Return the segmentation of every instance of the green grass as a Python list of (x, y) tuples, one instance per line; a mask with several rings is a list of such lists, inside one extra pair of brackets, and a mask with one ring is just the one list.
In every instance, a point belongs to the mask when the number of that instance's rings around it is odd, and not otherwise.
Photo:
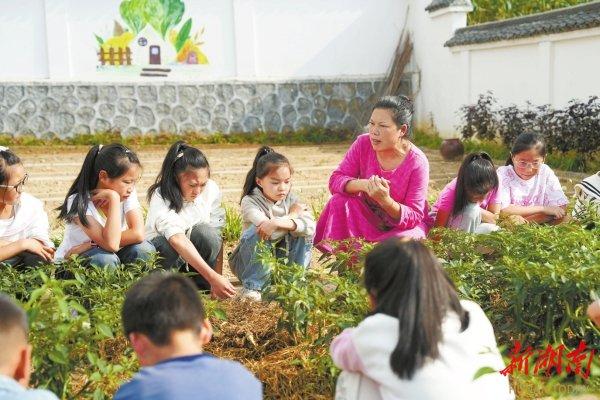
[(306, 127), (293, 132), (285, 133), (258, 131), (250, 133), (237, 133), (225, 134), (217, 132), (209, 134), (200, 132), (185, 133), (180, 135), (162, 133), (154, 135), (144, 135), (122, 136), (117, 132), (100, 132), (91, 134), (77, 135), (66, 138), (61, 138), (55, 135), (40, 137), (33, 135), (21, 135), (15, 136), (4, 133), (0, 133), (0, 145), (39, 146), (89, 145), (104, 144), (115, 142), (122, 143), (129, 146), (160, 145), (169, 145), (178, 140), (183, 140), (191, 144), (257, 144), (268, 143), (273, 145), (290, 144), (308, 144), (335, 143), (351, 141), (355, 135), (351, 130), (345, 129), (336, 130), (319, 127)]

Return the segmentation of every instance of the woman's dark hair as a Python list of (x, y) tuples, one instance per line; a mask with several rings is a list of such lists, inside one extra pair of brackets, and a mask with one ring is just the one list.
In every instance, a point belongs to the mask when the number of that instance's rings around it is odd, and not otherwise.
[(4, 150), (0, 150), (0, 184), (6, 184), (10, 178), (10, 177), (6, 169), (6, 167), (18, 164), (21, 164), (21, 160), (17, 155), (7, 148)]
[(487, 152), (475, 152), (466, 156), (459, 169), (456, 184), (456, 192), (454, 204), (451, 215), (458, 215), (466, 207), (469, 202), (469, 194), (480, 195), (485, 195), (494, 189), (497, 189), (499, 182), (495, 167), (491, 158)]
[(516, 155), (522, 152), (534, 149), (543, 157), (545, 157), (547, 151), (545, 143), (541, 136), (535, 133), (530, 132), (526, 132), (519, 135), (516, 139), (511, 149), (511, 153), (506, 161), (506, 165), (513, 165), (512, 156)]
[(413, 103), (407, 96), (385, 96), (378, 99), (372, 109), (373, 112), (376, 109), (384, 109), (392, 111), (392, 118), (395, 124), (399, 127), (404, 124), (408, 125), (409, 129), (407, 132), (407, 136), (409, 136), (413, 112)]
[(271, 148), (267, 146), (262, 146), (258, 151), (253, 162), (252, 168), (249, 171), (246, 176), (241, 198), (250, 194), (255, 187), (257, 187), (256, 178), (261, 179), (263, 178), (275, 169), (285, 165), (290, 169), (290, 173), (294, 173), (289, 160), (283, 155), (276, 152)]
[[(77, 216), (84, 226), (88, 226), (88, 221), (86, 215), (86, 211), (91, 195), (91, 191), (95, 189), (98, 184), (100, 171), (104, 170), (111, 179), (117, 178), (123, 175), (128, 171), (133, 163), (141, 167), (141, 164), (136, 154), (125, 146), (117, 143), (104, 146), (102, 145), (95, 145), (88, 152), (78, 175), (69, 190), (62, 205), (56, 209), (60, 212), (58, 218), (70, 221)], [(70, 209), (67, 209), (69, 196), (75, 195)]]
[(184, 276), (172, 273), (155, 272), (141, 279), (130, 288), (126, 294), (121, 314), (124, 332), (126, 336), (133, 332), (145, 334), (155, 345), (162, 346), (170, 344), (172, 332), (182, 330), (192, 330), (197, 333), (201, 333), (202, 323), (205, 318), (205, 310), (196, 288), (191, 279)]
[(395, 374), (403, 379), (411, 379), (417, 370), (424, 365), (427, 360), (439, 358), (439, 343), (443, 338), (442, 323), (448, 311), (455, 311), (461, 322), (460, 332), (465, 330), (469, 323), (469, 314), (461, 305), (453, 283), (444, 270), (440, 267), (434, 254), (421, 242), (397, 238), (393, 238), (377, 245), (367, 256), (365, 263), (365, 288), (375, 299), (376, 304), (372, 314), (380, 313), (397, 318), (399, 322), (399, 340), (390, 358), (391, 367)]
[(179, 212), (183, 206), (183, 198), (181, 190), (178, 183), (178, 175), (183, 172), (189, 169), (201, 169), (206, 168), (210, 177), (210, 167), (207, 159), (203, 153), (198, 149), (189, 145), (182, 141), (178, 141), (170, 147), (164, 160), (160, 171), (154, 183), (150, 187), (147, 194), (149, 203), (152, 196), (157, 189), (160, 189), (160, 194), (168, 203), (170, 209)]

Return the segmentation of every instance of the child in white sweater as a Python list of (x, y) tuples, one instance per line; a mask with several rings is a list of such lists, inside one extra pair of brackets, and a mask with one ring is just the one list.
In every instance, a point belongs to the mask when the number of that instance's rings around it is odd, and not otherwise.
[[(332, 341), (330, 352), (335, 364), (344, 371), (360, 374), (373, 383), (381, 399), (418, 399), (422, 400), (453, 399), (491, 399), (506, 400), (515, 398), (509, 387), (508, 378), (497, 372), (472, 380), (475, 374), (481, 367), (490, 367), (497, 371), (504, 369), (504, 363), (498, 350), (492, 326), (480, 307), (471, 301), (459, 301), (454, 285), (438, 263), (434, 255), (420, 242), (394, 238), (378, 245), (368, 254), (365, 264), (365, 284), (373, 310), (356, 328), (348, 328)], [(336, 390), (348, 399), (353, 398), (347, 387)], [(347, 384), (348, 380), (341, 379), (337, 385)]]
[(0, 262), (13, 266), (19, 265), (32, 266), (45, 262), (52, 262), (54, 255), (54, 247), (49, 238), (49, 229), (48, 218), (41, 201), (29, 194), (22, 191), (28, 176), (19, 157), (7, 147), (0, 146)]
[(210, 177), (210, 167), (205, 155), (198, 149), (179, 141), (171, 146), (165, 158), (156, 181), (148, 190), (149, 208), (146, 220), (146, 235), (160, 254), (163, 267), (185, 270), (188, 263), (198, 274), (192, 278), (200, 289), (210, 290), (215, 297), (228, 298), (236, 294), (235, 288), (227, 279), (214, 270), (222, 247), (221, 230), (224, 224), (224, 210), (221, 205), (222, 196), (219, 187)]

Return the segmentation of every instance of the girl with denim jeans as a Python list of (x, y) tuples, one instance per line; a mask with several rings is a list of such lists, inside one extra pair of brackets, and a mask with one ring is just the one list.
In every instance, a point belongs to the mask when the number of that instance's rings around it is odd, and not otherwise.
[(297, 263), (307, 268), (310, 262), (315, 226), (314, 218), (305, 206), (299, 203), (298, 197), (291, 192), (291, 180), (292, 168), (287, 158), (264, 145), (257, 153), (252, 168), (247, 174), (241, 202), (242, 216), (244, 226), (240, 242), (229, 258), (230, 267), (243, 284), (242, 297), (254, 300), (261, 300), (261, 290), (269, 283), (270, 271), (257, 257), (257, 247), (260, 242), (273, 249), (278, 258), (287, 258), (288, 263)]
[(218, 186), (210, 177), (210, 167), (205, 155), (198, 149), (179, 141), (171, 146), (165, 158), (155, 183), (149, 188), (148, 197), (150, 205), (146, 221), (146, 234), (159, 253), (163, 267), (184, 271), (191, 267), (192, 272), (196, 272), (192, 278), (201, 290), (210, 290), (216, 298), (226, 298), (234, 296), (236, 292), (232, 284), (215, 270), (218, 256), (222, 248), (221, 230), (224, 224), (224, 210), (221, 205), (222, 194)]
[(104, 267), (116, 267), (118, 264), (149, 260), (155, 250), (154, 246), (145, 240), (142, 210), (135, 189), (135, 184), (139, 179), (141, 171), (141, 164), (136, 154), (122, 144), (115, 143), (106, 146), (96, 145), (91, 148), (85, 158), (81, 170), (68, 192), (62, 205), (58, 207), (59, 217), (67, 222), (63, 239), (55, 254), (58, 261), (68, 258), (72, 255), (79, 255), (85, 258), (89, 264)]

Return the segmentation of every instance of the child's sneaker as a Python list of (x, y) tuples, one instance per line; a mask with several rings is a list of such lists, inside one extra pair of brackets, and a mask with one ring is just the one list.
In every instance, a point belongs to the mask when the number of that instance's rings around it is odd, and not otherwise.
[(260, 302), (262, 300), (262, 296), (260, 292), (255, 290), (251, 290), (246, 288), (242, 288), (239, 294), (239, 298), (242, 300), (247, 300)]

